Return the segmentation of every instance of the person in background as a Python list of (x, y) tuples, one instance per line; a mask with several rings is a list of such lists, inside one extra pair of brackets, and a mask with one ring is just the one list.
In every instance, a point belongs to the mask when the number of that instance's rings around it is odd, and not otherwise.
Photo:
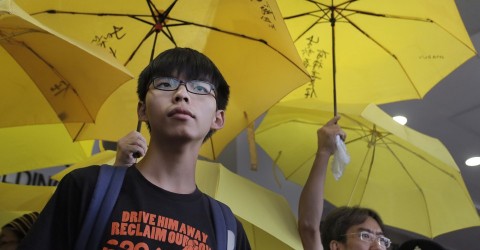
[(319, 250), (323, 249), (332, 250), (355, 250), (378, 249), (387, 249), (391, 244), (389, 239), (384, 236), (384, 228), (383, 223), (379, 215), (371, 209), (358, 207), (340, 207), (335, 209), (326, 216), (324, 222), (321, 222), (323, 213), (325, 180), (329, 160), (336, 150), (336, 145), (335, 140), (338, 135), (343, 141), (347, 136), (338, 124), (340, 117), (336, 116), (317, 131), (318, 144), (316, 156), (310, 173), (302, 191), (299, 202), (298, 229), (304, 249), (309, 250)]
[(1, 228), (0, 239), (0, 250), (15, 250), (18, 246), (25, 236), (29, 231), (37, 219), (39, 214), (38, 212), (31, 212), (16, 218), (10, 222), (6, 224)]

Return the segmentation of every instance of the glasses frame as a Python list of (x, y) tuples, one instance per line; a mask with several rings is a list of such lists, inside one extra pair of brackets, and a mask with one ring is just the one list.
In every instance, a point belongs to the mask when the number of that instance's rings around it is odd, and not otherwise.
[[(387, 249), (391, 246), (391, 240), (383, 235), (377, 235), (371, 232), (365, 231), (361, 231), (356, 233), (351, 233), (342, 235), (340, 236), (357, 235), (362, 241), (370, 243), (376, 242), (376, 243), (381, 245)], [(364, 234), (369, 234), (372, 240), (364, 238)], [(384, 242), (387, 242), (387, 246), (383, 245), (381, 240), (379, 239), (384, 239)]]
[[(155, 89), (163, 91), (175, 91), (179, 89), (181, 85), (184, 85), (187, 91), (187, 92), (198, 95), (210, 95), (216, 98), (216, 90), (215, 86), (211, 83), (206, 81), (200, 80), (195, 80), (185, 81), (172, 77), (154, 77), (151, 81), (151, 83)], [(156, 80), (160, 80), (158, 79), (168, 79), (170, 84), (171, 79), (175, 82), (178, 82), (178, 86), (176, 88), (172, 89), (164, 89), (160, 88), (155, 84)], [(194, 87), (194, 83), (198, 83), (198, 82), (209, 85), (211, 89), (208, 93), (198, 93), (191, 89), (192, 88)]]

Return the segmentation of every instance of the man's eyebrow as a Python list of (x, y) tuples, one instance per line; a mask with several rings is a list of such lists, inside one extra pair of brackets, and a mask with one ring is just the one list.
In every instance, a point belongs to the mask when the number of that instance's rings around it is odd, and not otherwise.
[(381, 232), (374, 232), (371, 230), (367, 228), (359, 227), (361, 228), (356, 229), (360, 232), (361, 231), (366, 231), (372, 234), (379, 235), (384, 235), (384, 233), (380, 231)]

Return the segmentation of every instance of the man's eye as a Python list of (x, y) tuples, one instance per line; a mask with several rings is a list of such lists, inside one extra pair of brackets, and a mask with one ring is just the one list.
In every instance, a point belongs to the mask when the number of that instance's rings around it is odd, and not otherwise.
[(207, 83), (199, 82), (192, 82), (193, 88), (196, 93), (208, 94), (210, 91), (210, 87)]
[(366, 232), (362, 232), (361, 235), (364, 239), (371, 239), (372, 237), (370, 233)]
[(158, 85), (160, 87), (164, 88), (168, 88), (172, 87), (172, 84), (169, 82), (161, 81), (163, 82), (159, 82)]
[(198, 85), (196, 86), (195, 87), (196, 92), (203, 93), (207, 93), (209, 92), (204, 86)]

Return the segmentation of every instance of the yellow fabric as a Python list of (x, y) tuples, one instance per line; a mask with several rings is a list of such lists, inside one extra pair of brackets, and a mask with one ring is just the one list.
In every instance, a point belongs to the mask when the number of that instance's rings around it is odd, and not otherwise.
[(87, 159), (76, 163), (72, 165), (64, 170), (56, 174), (51, 177), (52, 179), (60, 181), (65, 175), (76, 169), (85, 167), (93, 165), (99, 165), (106, 164), (113, 165), (115, 161), (115, 157), (116, 153), (115, 151), (107, 150), (106, 150), (99, 153), (93, 155)]
[[(325, 191), (325, 198), (335, 206), (348, 205), (358, 205), (372, 208), (379, 212), (386, 224), (430, 237), (463, 228), (480, 225), (479, 218), (457, 166), (448, 151), (440, 141), (397, 123), (375, 105), (351, 105), (339, 105), (341, 118), (339, 124), (347, 134), (346, 144), (351, 160), (339, 181), (335, 181), (330, 166), (327, 172)], [(256, 131), (256, 141), (279, 166), (286, 178), (300, 185), (304, 184), (311, 168), (317, 147), (316, 131), (334, 116), (330, 105), (311, 99), (279, 103), (269, 111)]]
[(0, 128), (0, 138), (1, 142), (0, 147), (0, 175), (24, 171), (71, 164), (84, 160), (88, 157), (91, 156), (94, 142), (92, 140), (79, 142), (73, 142), (65, 127), (61, 124), (48, 124), (46, 125), (35, 125), (6, 128)]
[(132, 78), (131, 74), (111, 56), (93, 46), (72, 40), (46, 27), (23, 11), (12, 0), (0, 0), (0, 66), (0, 74), (2, 78), (0, 86), (0, 112), (2, 116), (0, 127), (67, 122), (93, 122), (102, 104), (110, 94), (126, 81)]
[(302, 249), (301, 242), (297, 231), (296, 220), (285, 198), (248, 180), (230, 171), (218, 163), (203, 161), (198, 160), (197, 165), (196, 179), (198, 187), (206, 193), (229, 206), (237, 217), (241, 220), (253, 249)]
[[(297, 231), (296, 220), (285, 198), (248, 180), (230, 171), (219, 163), (198, 160), (196, 170), (196, 178), (199, 189), (218, 200), (228, 205), (243, 225), (253, 249), (301, 249), (301, 242)], [(60, 172), (51, 178), (59, 180), (69, 172), (77, 168), (85, 167), (90, 165), (113, 164), (115, 157), (115, 152), (108, 150), (97, 154), (85, 161), (72, 166)]]
[(38, 186), (20, 185), (14, 184), (0, 183), (0, 190), (3, 190), (0, 193), (0, 200), (3, 200), (0, 204), (0, 212), (9, 211), (36, 211), (40, 212), (43, 208), (53, 193), (56, 187), (50, 186)]
[[(155, 55), (175, 45), (165, 35), (170, 33), (178, 47), (190, 47), (203, 52), (215, 62), (231, 87), (231, 96), (226, 115), (226, 126), (215, 134), (213, 138), (202, 147), (200, 155), (212, 159), (217, 157), (225, 146), (250, 123), (244, 117), (244, 111), (252, 121), (292, 90), (308, 82), (309, 78), (289, 34), (275, 1), (204, 0), (206, 1), (176, 1), (167, 18), (163, 31), (158, 34), (155, 50)], [(95, 0), (78, 1), (70, 0), (59, 0), (37, 1), (20, 0), (19, 4), (40, 21), (61, 32), (80, 40), (98, 45), (112, 53), (136, 75), (148, 64), (152, 50), (154, 35), (148, 38), (139, 48), (132, 58), (128, 60), (152, 26), (129, 17), (61, 14), (47, 14), (42, 11), (50, 9), (79, 12), (133, 14), (146, 21), (153, 22), (146, 1), (104, 1), (100, 4)], [(87, 124), (81, 129), (82, 124), (71, 124), (69, 128), (73, 136), (78, 139), (101, 139), (115, 141), (136, 128), (137, 114), (136, 80), (132, 80), (115, 92), (107, 101), (100, 111), (95, 125)], [(228, 34), (195, 25), (166, 26), (178, 24), (182, 20), (208, 26), (232, 33)], [(154, 1), (155, 7), (163, 13), (173, 1)], [(148, 132), (143, 133), (148, 137)]]
[(313, 84), (307, 84), (298, 89), (286, 99), (290, 100), (307, 96), (316, 96), (324, 102), (333, 102), (333, 93), (332, 32), (329, 7), (333, 4), (335, 10), (335, 41), (336, 89), (337, 103), (382, 103), (410, 99), (421, 99), (432, 87), (460, 65), (477, 53), (474, 48), (453, 0), (407, 0), (381, 1), (317, 0), (313, 1), (299, 0), (278, 0), (279, 6), (298, 51), (308, 71), (315, 80)]

